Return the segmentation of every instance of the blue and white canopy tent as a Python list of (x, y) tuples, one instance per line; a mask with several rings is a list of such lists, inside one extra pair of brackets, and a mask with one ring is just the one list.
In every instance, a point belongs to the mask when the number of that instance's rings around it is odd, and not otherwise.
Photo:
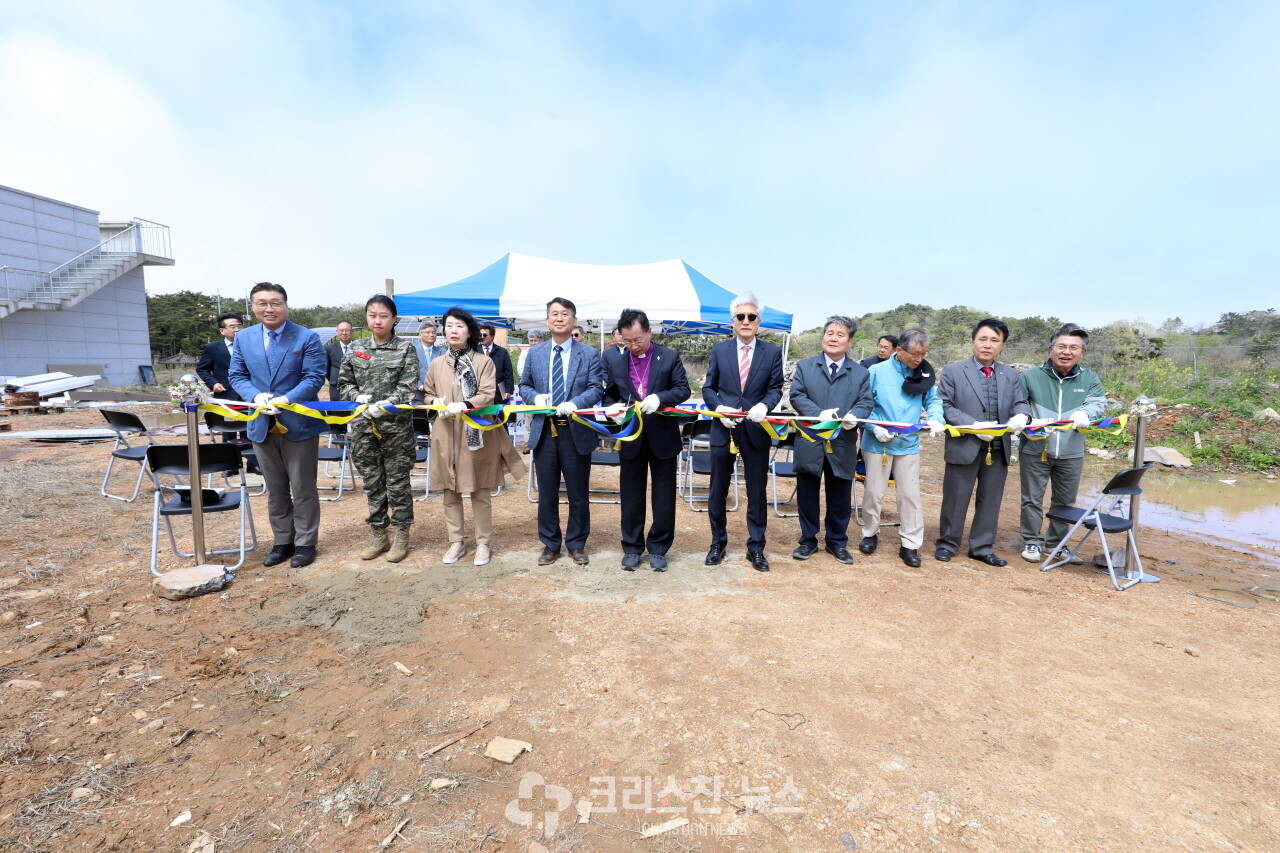
[[(656, 331), (667, 333), (731, 334), (729, 306), (736, 294), (717, 284), (680, 259), (647, 264), (620, 266), (577, 264), (510, 253), (484, 269), (459, 281), (419, 291), (395, 295), (400, 316), (438, 317), (455, 305), (471, 311), (480, 321), (511, 329), (545, 328), (546, 302), (557, 295), (575, 302), (579, 320), (602, 334), (613, 327), (625, 307), (644, 309)], [(793, 315), (768, 306), (759, 306), (763, 312), (761, 331), (791, 332)]]

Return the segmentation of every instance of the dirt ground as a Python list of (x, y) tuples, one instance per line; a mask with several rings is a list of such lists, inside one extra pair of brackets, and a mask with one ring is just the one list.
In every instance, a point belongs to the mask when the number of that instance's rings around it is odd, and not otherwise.
[[(365, 503), (359, 491), (324, 505), (320, 558), (309, 568), (261, 567), (261, 547), (223, 592), (177, 603), (149, 592), (150, 490), (129, 505), (97, 495), (108, 446), (0, 441), (0, 503), (5, 541), (0, 575), (0, 851), (473, 851), (1280, 850), (1280, 761), (1276, 601), (1245, 610), (1187, 594), (1280, 584), (1280, 565), (1172, 533), (1144, 530), (1139, 541), (1148, 569), (1164, 579), (1120, 594), (1084, 566), (1043, 573), (1018, 558), (1016, 471), (1007, 492), (998, 547), (1009, 567), (931, 559), (941, 476), (941, 446), (925, 442), (925, 565), (910, 570), (897, 559), (894, 530), (883, 530), (880, 552), (844, 567), (825, 554), (793, 562), (797, 519), (769, 517), (771, 574), (754, 573), (743, 560), (744, 512), (730, 513), (731, 560), (706, 568), (707, 518), (681, 504), (670, 572), (620, 572), (616, 505), (592, 506), (591, 565), (538, 567), (533, 505), (519, 484), (496, 498), (496, 559), (487, 567), (438, 562), (446, 546), (438, 496), (416, 505), (415, 552), (400, 566), (358, 560)], [(100, 425), (96, 411), (18, 419), (15, 429)], [(510, 766), (483, 756), (487, 742), (500, 735), (533, 745)], [(1106, 478), (1118, 463), (1090, 459), (1090, 481)], [(259, 533), (269, 539), (264, 498), (252, 499)], [(226, 542), (227, 519), (210, 520), (210, 542)], [(644, 830), (683, 818), (687, 824), (645, 839)], [(588, 823), (577, 822), (581, 800), (593, 804)], [(601, 470), (594, 483), (606, 489), (616, 474)], [(112, 484), (132, 487), (127, 467)], [(186, 564), (166, 553), (162, 569)]]

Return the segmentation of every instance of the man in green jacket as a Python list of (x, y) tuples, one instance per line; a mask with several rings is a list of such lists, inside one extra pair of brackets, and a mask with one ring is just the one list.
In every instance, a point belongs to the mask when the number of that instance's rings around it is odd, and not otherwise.
[[(1043, 500), (1046, 487), (1051, 481), (1051, 510), (1074, 507), (1083, 469), (1085, 450), (1084, 434), (1078, 431), (1104, 414), (1106, 399), (1098, 374), (1079, 365), (1088, 347), (1088, 332), (1074, 324), (1065, 324), (1053, 334), (1048, 351), (1048, 358), (1044, 363), (1021, 374), (1020, 382), (1032, 409), (1032, 422), (1073, 420), (1075, 430), (1051, 430), (1044, 440), (1020, 439), (1019, 460), (1021, 491), (1020, 531), (1024, 542), (1023, 558), (1030, 562), (1041, 563), (1046, 541), (1050, 547), (1056, 546), (1069, 529), (1065, 522), (1051, 520), (1046, 538), (1043, 534)], [(1083, 560), (1076, 556), (1071, 562), (1079, 565)]]

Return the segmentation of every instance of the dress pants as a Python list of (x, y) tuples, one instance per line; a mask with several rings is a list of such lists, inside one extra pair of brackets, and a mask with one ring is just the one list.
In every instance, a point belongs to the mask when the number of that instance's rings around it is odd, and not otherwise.
[(1050, 510), (1068, 509), (1075, 505), (1084, 464), (1084, 457), (1040, 460), (1033, 444), (1023, 449), (1019, 456), (1021, 495), (1020, 532), (1025, 544), (1041, 544), (1046, 548), (1056, 548), (1071, 527), (1068, 523), (1055, 520), (1050, 520), (1047, 537), (1042, 537), (1043, 521), (1043, 500), (1046, 487), (1052, 481)]
[[(540, 541), (548, 548), (558, 552), (564, 546), (571, 550), (584, 550), (590, 531), (590, 506), (589, 499), (591, 455), (579, 453), (569, 427), (560, 427), (558, 436), (552, 436), (549, 424), (544, 427), (537, 446), (532, 451), (538, 486), (538, 532)], [(559, 486), (563, 476), (569, 507), (567, 530), (563, 536), (559, 514)]]
[(282, 434), (269, 432), (263, 442), (253, 442), (253, 448), (267, 488), (268, 510), (274, 545), (292, 544), (296, 546), (314, 547), (317, 543), (320, 518), (320, 504), (316, 487), (318, 458), (319, 436), (300, 441), (290, 441)]
[[(486, 487), (470, 493), (471, 499), (475, 540), (478, 545), (488, 545), (492, 534), (492, 491)], [(447, 536), (450, 543), (460, 543), (464, 541), (464, 501), (462, 493), (444, 488), (443, 493), (443, 504)]]
[(819, 529), (820, 486), (825, 480), (826, 509), (824, 521), (825, 525), (825, 545), (833, 549), (846, 548), (848, 543), (847, 529), (852, 513), (852, 494), (853, 480), (836, 477), (828, 458), (824, 458), (822, 477), (797, 471), (796, 497), (801, 533), (799, 544), (816, 548)]
[(987, 455), (983, 447), (974, 462), (966, 464), (946, 463), (944, 473), (943, 490), (936, 547), (958, 553), (964, 533), (964, 525), (971, 496), (976, 488), (977, 493), (973, 519), (969, 533), (968, 552), (980, 556), (992, 554), (996, 537), (1000, 509), (1009, 466), (1001, 453), (993, 450), (990, 465), (985, 464)]
[[(919, 454), (899, 455), (876, 453), (864, 453), (866, 472), (863, 512), (863, 537), (869, 537), (877, 534), (884, 500), (890, 479), (894, 479), (900, 523), (899, 532), (902, 547), (919, 550), (924, 540), (924, 523), (920, 497), (919, 472)], [(882, 464), (887, 457), (887, 464)]]
[[(635, 458), (622, 458), (620, 462), (620, 496), (621, 502), (620, 523), (623, 551), (628, 554), (640, 554), (647, 551), (652, 554), (665, 555), (674, 541), (677, 459), (676, 455), (666, 459), (655, 458), (646, 443)], [(646, 503), (650, 479), (653, 522), (645, 540)], [(638, 441), (644, 441), (643, 435)]]
[[(763, 551), (765, 546), (768, 505), (767, 487), (770, 447), (757, 448), (745, 443), (737, 445), (743, 464), (747, 503), (748, 549)], [(725, 546), (728, 540), (726, 527), (727, 495), (734, 466), (734, 458), (727, 445), (711, 445), (711, 468), (708, 504), (711, 532), (711, 544)]]

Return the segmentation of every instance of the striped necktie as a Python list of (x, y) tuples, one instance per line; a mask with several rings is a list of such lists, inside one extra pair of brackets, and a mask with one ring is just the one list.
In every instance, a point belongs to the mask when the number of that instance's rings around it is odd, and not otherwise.
[(749, 345), (742, 345), (740, 359), (740, 390), (744, 391), (749, 373), (750, 367), (751, 350)]
[(565, 385), (564, 370), (562, 358), (563, 345), (555, 345), (551, 368), (551, 396), (553, 406), (565, 401)]

